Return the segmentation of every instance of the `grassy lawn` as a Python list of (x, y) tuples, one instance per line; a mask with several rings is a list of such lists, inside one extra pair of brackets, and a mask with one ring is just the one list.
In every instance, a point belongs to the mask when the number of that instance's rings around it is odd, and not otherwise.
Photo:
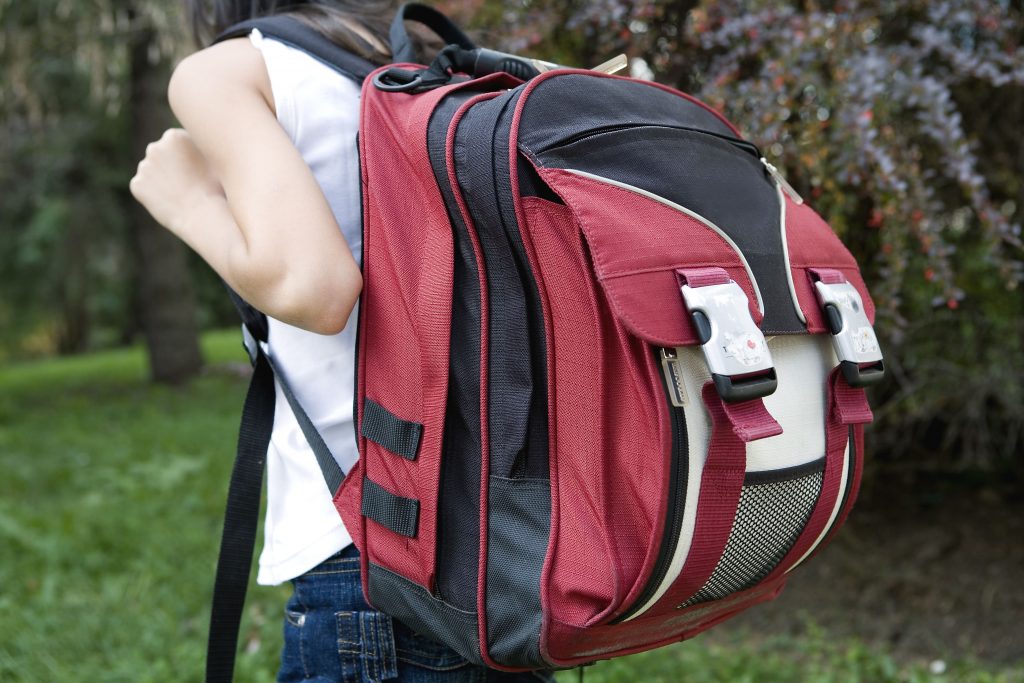
[[(139, 349), (0, 367), (0, 605), (0, 682), (201, 681), (209, 603), (226, 488), (246, 380), (229, 363), (245, 363), (235, 330), (206, 335), (203, 347), (212, 369), (186, 387), (170, 388), (147, 384), (144, 354)], [(702, 638), (660, 651), (603, 663), (585, 670), (588, 683), (654, 681), (869, 681), (1024, 681), (1024, 670), (991, 668), (952, 662), (944, 674), (931, 674), (923, 664), (897, 664), (891, 657), (853, 642), (835, 644), (811, 629), (805, 639), (734, 636), (709, 643)], [(280, 641), (279, 615), (288, 589), (258, 588), (249, 594), (237, 680), (247, 683), (273, 680)], [(560, 675), (563, 683), (577, 679), (573, 672)]]

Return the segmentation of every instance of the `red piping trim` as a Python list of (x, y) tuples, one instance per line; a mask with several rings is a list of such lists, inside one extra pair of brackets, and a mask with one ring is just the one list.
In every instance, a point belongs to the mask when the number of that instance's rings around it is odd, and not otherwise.
[(458, 124), (468, 109), (482, 101), (495, 98), (499, 92), (488, 92), (473, 97), (461, 105), (450, 120), (446, 142), (446, 160), (449, 182), (464, 223), (469, 234), (478, 266), (478, 275), (481, 294), (481, 339), (480, 372), (481, 398), (480, 409), (481, 431), (480, 534), (478, 561), (478, 588), (477, 593), (478, 637), (481, 656), (486, 664), (491, 667), (497, 666), (487, 652), (486, 607), (486, 585), (488, 516), (489, 470), (488, 375), (488, 343), (489, 339), (488, 294), (485, 263), (479, 239), (456, 177), (454, 157), (454, 145)]

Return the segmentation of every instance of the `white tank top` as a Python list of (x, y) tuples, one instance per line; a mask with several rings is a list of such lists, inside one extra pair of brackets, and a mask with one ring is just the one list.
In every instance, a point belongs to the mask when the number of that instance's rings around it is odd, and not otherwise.
[[(360, 263), (362, 242), (357, 145), (360, 86), (303, 52), (253, 31), (249, 40), (262, 52), (268, 71), (278, 120), (317, 179), (356, 260)], [(333, 506), (331, 496), (313, 454), (278, 384), (273, 430), (267, 455), (268, 501), (257, 583), (272, 586), (301, 575), (352, 542)], [(354, 363), (357, 310), (353, 312), (343, 332), (327, 336), (302, 330), (269, 317), (268, 351), (344, 472), (348, 472), (358, 457), (353, 424)]]

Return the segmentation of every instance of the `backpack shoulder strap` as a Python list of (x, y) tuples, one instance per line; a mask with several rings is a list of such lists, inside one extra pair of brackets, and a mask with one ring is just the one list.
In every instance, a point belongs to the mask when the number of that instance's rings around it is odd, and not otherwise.
[[(232, 679), (240, 624), (246, 595), (257, 530), (266, 455), (273, 429), (276, 398), (275, 377), (318, 463), (332, 499), (341, 487), (345, 474), (334, 459), (322, 437), (296, 398), (284, 376), (264, 350), (249, 324), (243, 324), (243, 335), (254, 369), (243, 410), (236, 457), (231, 477), (213, 593), (207, 649), (206, 683), (230, 683)], [(266, 324), (266, 318), (231, 292), (243, 318), (257, 316)]]
[(345, 76), (361, 84), (369, 74), (378, 67), (374, 64), (347, 51), (331, 41), (317, 30), (295, 18), (284, 14), (280, 14), (241, 22), (230, 27), (215, 38), (213, 42), (218, 43), (229, 39), (248, 35), (252, 30), (257, 29), (265, 36), (270, 37), (305, 52)]

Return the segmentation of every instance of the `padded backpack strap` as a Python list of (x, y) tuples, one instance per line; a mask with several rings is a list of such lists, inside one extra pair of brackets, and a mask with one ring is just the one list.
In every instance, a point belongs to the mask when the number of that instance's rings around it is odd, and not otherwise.
[(272, 38), (308, 53), (319, 61), (360, 84), (377, 66), (370, 62), (347, 51), (331, 41), (318, 31), (299, 20), (286, 14), (280, 14), (246, 21), (231, 26), (215, 38), (214, 43), (218, 43), (229, 39), (248, 35), (252, 30), (257, 29), (265, 36)]

